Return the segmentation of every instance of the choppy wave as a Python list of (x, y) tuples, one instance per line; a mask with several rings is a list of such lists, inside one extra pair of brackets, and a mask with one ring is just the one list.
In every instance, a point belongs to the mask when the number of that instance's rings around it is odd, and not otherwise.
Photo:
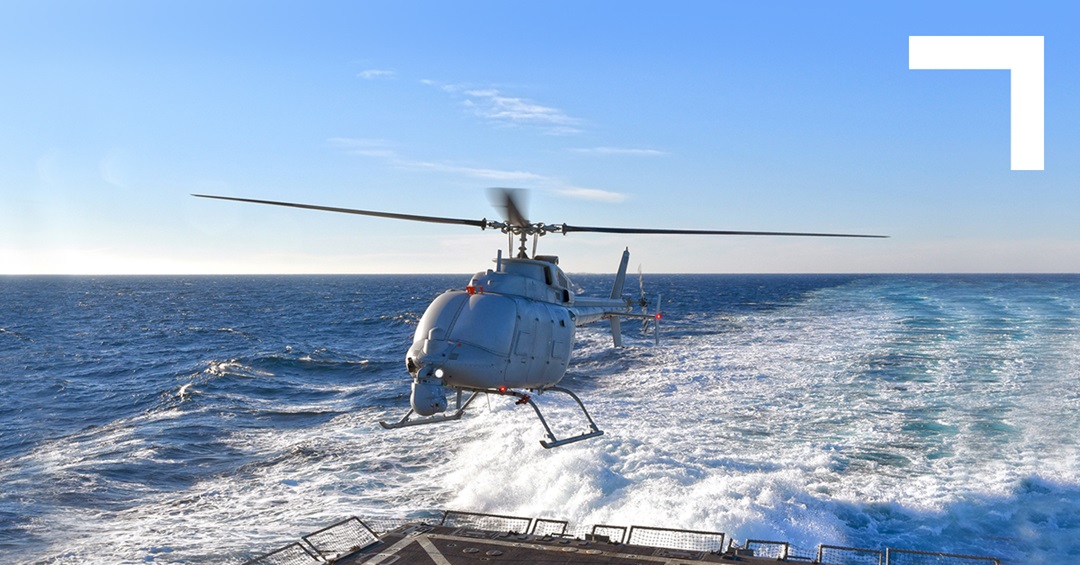
[[(0, 401), (0, 552), (21, 561), (58, 563), (237, 562), (348, 515), (428, 517), (441, 508), (558, 518), (580, 523), (661, 525), (728, 532), (740, 539), (784, 539), (807, 549), (819, 543), (990, 554), (1014, 563), (1060, 563), (1080, 559), (1080, 415), (1075, 376), (1080, 368), (1080, 277), (791, 277), (647, 276), (645, 285), (665, 296), (662, 344), (626, 323), (627, 349), (613, 351), (605, 326), (583, 328), (565, 384), (579, 393), (606, 435), (551, 451), (540, 448), (542, 430), (531, 411), (500, 398), (481, 398), (462, 422), (387, 432), (374, 422), (399, 417), (407, 407), (408, 386), (401, 358), (418, 314), (435, 294), (462, 281), (437, 277), (390, 277), (4, 280), (0, 343), (4, 400)], [(552, 421), (568, 433), (584, 425), (574, 406), (553, 394), (537, 398)], [(601, 292), (603, 277), (581, 277), (579, 282)]]

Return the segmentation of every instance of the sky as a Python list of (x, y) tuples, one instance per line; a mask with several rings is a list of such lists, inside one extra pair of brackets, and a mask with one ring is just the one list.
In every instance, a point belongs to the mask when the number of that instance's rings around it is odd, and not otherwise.
[[(427, 273), (471, 273), (488, 268), (507, 238), (497, 232), (193, 198), (199, 193), (468, 219), (499, 218), (487, 197), (490, 187), (529, 188), (529, 220), (572, 225), (885, 234), (890, 239), (850, 239), (574, 234), (541, 237), (540, 253), (558, 255), (567, 272), (613, 272), (624, 246), (647, 273), (763, 273), (1080, 272), (1080, 5), (1072, 2), (821, 2), (446, 1), (294, 2), (110, 1), (72, 2), (13, 0), (0, 4), (0, 274)], [(908, 64), (909, 36), (1044, 36), (1045, 169), (1019, 172), (1010, 168), (1010, 75), (1008, 70), (911, 70)]]

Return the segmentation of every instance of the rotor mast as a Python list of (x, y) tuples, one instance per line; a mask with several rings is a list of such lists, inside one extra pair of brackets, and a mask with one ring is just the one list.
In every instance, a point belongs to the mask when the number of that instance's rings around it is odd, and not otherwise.
[(528, 238), (532, 235), (532, 255), (536, 256), (538, 238), (548, 233), (564, 233), (561, 225), (553, 225), (540, 223), (519, 225), (514, 225), (510, 223), (487, 220), (484, 229), (495, 229), (508, 234), (511, 246), (510, 252), (513, 252), (513, 238), (517, 238), (519, 242), (516, 258), (521, 259), (526, 259), (530, 258), (528, 251)]

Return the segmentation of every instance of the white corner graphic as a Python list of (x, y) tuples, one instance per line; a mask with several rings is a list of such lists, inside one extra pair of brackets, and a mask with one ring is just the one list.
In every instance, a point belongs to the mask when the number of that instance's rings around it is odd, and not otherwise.
[(1009, 70), (1011, 93), (1011, 170), (1044, 170), (1044, 36), (909, 36), (909, 70)]

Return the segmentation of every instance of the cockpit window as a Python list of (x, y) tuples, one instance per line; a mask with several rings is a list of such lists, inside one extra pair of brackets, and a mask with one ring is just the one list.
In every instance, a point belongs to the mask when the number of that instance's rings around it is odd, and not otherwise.
[(561, 270), (557, 270), (557, 276), (558, 286), (564, 289), (571, 289), (571, 284), (569, 280), (565, 274)]
[(442, 330), (441, 339), (470, 344), (503, 355), (509, 354), (517, 317), (517, 304), (511, 299), (493, 294), (468, 294), (464, 292), (448, 292), (436, 298), (421, 317), (414, 335), (415, 342), (429, 337), (430, 329), (437, 328)]
[(452, 293), (448, 292), (439, 296), (430, 304), (420, 320), (414, 335), (414, 341), (427, 338), (431, 329), (436, 327), (440, 328), (445, 332), (449, 331), (450, 327), (458, 313), (468, 300), (468, 295), (464, 293)]
[(536, 263), (522, 261), (506, 260), (503, 264), (503, 271), (509, 274), (515, 274), (538, 280), (549, 280), (549, 275), (546, 275), (544, 266)]
[(503, 296), (478, 294), (470, 296), (468, 300), (450, 331), (450, 340), (471, 344), (499, 354), (508, 354), (516, 325), (517, 309), (516, 302)]

